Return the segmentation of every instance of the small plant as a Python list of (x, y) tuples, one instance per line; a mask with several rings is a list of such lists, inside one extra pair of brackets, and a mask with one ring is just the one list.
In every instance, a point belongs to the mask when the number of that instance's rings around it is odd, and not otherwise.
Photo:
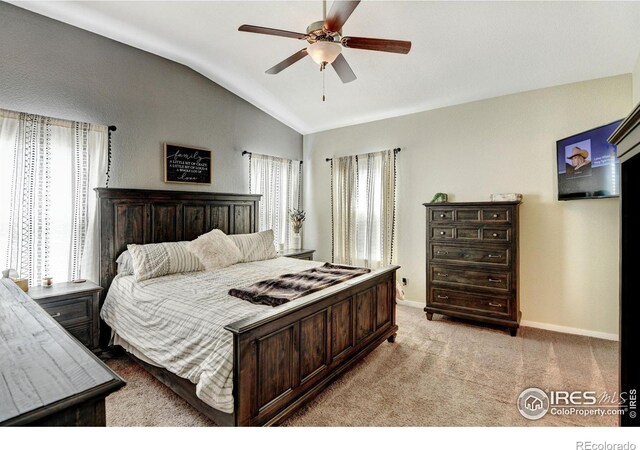
[(448, 195), (445, 193), (439, 192), (435, 194), (431, 201), (431, 203), (442, 203), (447, 202), (448, 198)]
[(296, 209), (289, 209), (289, 219), (292, 225), (294, 233), (299, 233), (305, 218), (306, 213), (302, 210)]

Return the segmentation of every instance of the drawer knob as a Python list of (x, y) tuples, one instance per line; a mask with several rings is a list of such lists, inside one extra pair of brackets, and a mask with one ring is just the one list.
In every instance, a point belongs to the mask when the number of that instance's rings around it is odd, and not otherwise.
[(498, 307), (502, 307), (502, 304), (499, 303), (489, 302), (489, 306)]
[(494, 283), (502, 283), (502, 280), (498, 279), (489, 278), (488, 281)]
[(441, 231), (440, 234), (440, 235), (444, 235), (447, 233), (445, 231)]
[(498, 237), (499, 236), (498, 233), (493, 233), (492, 236), (494, 237)]
[(438, 293), (437, 298), (440, 299), (448, 299), (449, 297), (445, 295), (443, 296), (444, 295), (439, 295)]
[(496, 213), (495, 215), (494, 213), (492, 217), (495, 218), (499, 218), (499, 214)]
[(444, 277), (448, 277), (448, 274), (439, 272), (437, 272), (437, 276)]
[(490, 258), (498, 258), (502, 257), (500, 255), (488, 254), (487, 257)]
[(441, 218), (445, 218), (446, 216), (447, 215), (443, 213), (441, 214), (440, 215)]
[(53, 318), (60, 317), (61, 315), (61, 314), (59, 311), (58, 313), (52, 314), (51, 317)]
[(436, 254), (439, 255), (446, 255), (449, 253), (446, 251), (436, 251)]

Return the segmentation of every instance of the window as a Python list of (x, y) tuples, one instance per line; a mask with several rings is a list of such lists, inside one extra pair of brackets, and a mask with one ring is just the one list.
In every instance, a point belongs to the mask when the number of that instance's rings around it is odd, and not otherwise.
[(337, 158), (332, 161), (332, 200), (333, 258), (334, 262), (377, 268), (391, 264), (393, 257), (395, 223), (396, 151), (390, 150), (360, 155)]
[(95, 225), (95, 196), (92, 190), (105, 175), (107, 152), (107, 128), (86, 123), (61, 120), (37, 115), (0, 110), (0, 191), (3, 201), (0, 211), (0, 264), (16, 270), (22, 278), (28, 278), (30, 286), (39, 285), (44, 276), (53, 276), (54, 282), (72, 280), (84, 276), (97, 281), (97, 253), (93, 247), (98, 244)]
[(262, 196), (259, 206), (259, 231), (273, 229), (274, 233), (275, 245), (283, 243), (286, 247), (290, 247), (293, 233), (288, 218), (288, 214), (291, 209), (301, 209), (301, 176), (302, 162), (288, 159), (256, 154), (250, 154), (249, 166), (250, 186), (250, 192), (254, 194), (261, 194)]

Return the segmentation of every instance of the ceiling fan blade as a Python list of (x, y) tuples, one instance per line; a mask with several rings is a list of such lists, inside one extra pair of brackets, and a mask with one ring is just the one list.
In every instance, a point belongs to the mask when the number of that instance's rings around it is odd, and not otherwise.
[(239, 26), (238, 31), (250, 32), (254, 33), (285, 37), (297, 39), (307, 39), (308, 35), (306, 34), (271, 28), (249, 25), (245, 25)]
[(405, 54), (409, 53), (412, 45), (410, 41), (406, 41), (382, 39), (355, 37), (344, 37), (341, 41), (342, 45), (347, 48), (361, 49)]
[(287, 58), (266, 71), (267, 74), (276, 74), (280, 72), (306, 56), (307, 56), (307, 52), (306, 48), (305, 48)]
[(325, 20), (324, 26), (328, 31), (337, 32), (341, 30), (344, 24), (353, 12), (360, 2), (360, 0), (352, 1), (335, 0), (332, 5), (328, 15)]
[(348, 83), (355, 80), (357, 78), (350, 66), (342, 54), (339, 54), (332, 64), (333, 67), (343, 83)]

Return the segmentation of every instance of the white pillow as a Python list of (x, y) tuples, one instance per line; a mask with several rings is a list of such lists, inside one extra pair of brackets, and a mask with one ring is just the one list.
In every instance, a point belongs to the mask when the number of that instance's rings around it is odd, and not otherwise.
[(131, 255), (136, 282), (152, 278), (178, 273), (201, 271), (203, 270), (203, 266), (195, 255), (187, 250), (187, 246), (188, 242), (168, 242), (164, 243), (148, 244), (143, 245), (129, 244), (127, 247)]
[(124, 275), (130, 275), (134, 274), (133, 263), (130, 251), (126, 250), (120, 254), (116, 261), (117, 265), (117, 273)]
[(265, 231), (248, 234), (242, 234), (230, 235), (229, 237), (241, 251), (242, 255), (242, 262), (246, 262), (257, 261), (275, 258), (277, 256), (274, 244), (274, 237), (273, 230), (267, 230)]
[(215, 229), (200, 236), (187, 244), (188, 250), (198, 258), (206, 270), (211, 271), (223, 268), (240, 262), (242, 258), (241, 252), (231, 239), (225, 233), (218, 229)]

